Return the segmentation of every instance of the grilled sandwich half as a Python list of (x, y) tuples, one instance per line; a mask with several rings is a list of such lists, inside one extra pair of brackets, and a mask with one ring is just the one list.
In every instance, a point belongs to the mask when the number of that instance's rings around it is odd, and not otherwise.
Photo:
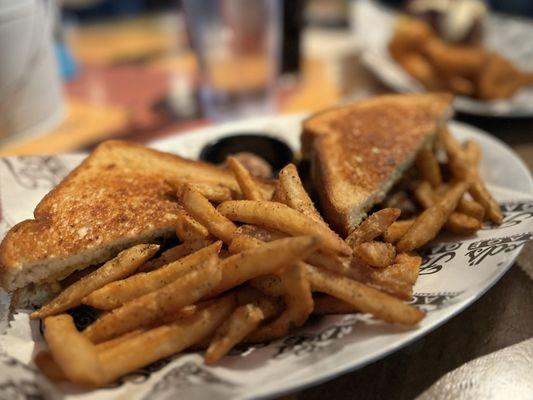
[[(38, 204), (34, 212), (34, 219), (22, 221), (10, 230), (0, 245), (0, 282), (2, 287), (10, 292), (18, 291), (19, 304), (39, 305), (60, 288), (57, 283), (76, 271), (108, 260), (124, 249), (136, 244), (153, 242), (162, 238), (175, 237), (175, 227), (182, 210), (177, 201), (173, 187), (180, 182), (202, 182), (215, 183), (238, 191), (238, 185), (229, 171), (205, 163), (183, 159), (178, 156), (153, 150), (137, 144), (118, 141), (108, 141), (99, 146), (74, 170)], [(263, 185), (266, 191), (269, 185)]]
[(341, 235), (347, 235), (360, 223), (372, 206), (382, 201), (390, 189), (413, 163), (419, 150), (433, 140), (438, 127), (446, 122), (451, 115), (451, 94), (409, 94), (380, 96), (348, 105), (327, 110), (312, 116), (304, 121), (301, 139), (303, 156), (311, 161), (311, 174), (325, 218)]

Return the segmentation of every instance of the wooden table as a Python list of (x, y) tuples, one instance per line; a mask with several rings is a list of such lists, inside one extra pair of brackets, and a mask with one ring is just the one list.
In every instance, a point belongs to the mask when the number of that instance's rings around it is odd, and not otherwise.
[[(165, 97), (172, 74), (193, 75), (195, 70), (194, 58), (183, 42), (183, 25), (177, 22), (173, 30), (150, 19), (78, 29), (69, 37), (82, 69), (80, 75), (66, 86), (69, 105), (69, 116), (59, 127), (41, 137), (24, 141), (0, 148), (1, 155), (54, 153), (90, 148), (102, 139), (116, 137), (143, 142), (206, 124), (201, 118), (177, 120), (157, 107)], [(466, 310), (422, 339), (398, 352), (359, 370), (286, 397), (292, 399), (413, 399), (445, 373), (474, 358), (508, 346), (533, 336), (533, 282), (517, 263), (488, 293)], [(307, 35), (307, 48), (302, 75), (297, 85), (286, 91), (280, 99), (280, 112), (287, 112), (319, 109), (333, 104), (349, 93), (370, 94), (380, 93), (386, 90), (358, 65), (355, 44), (352, 50), (345, 33), (325, 32), (313, 32)], [(508, 120), (482, 119), (459, 115), (457, 119), (477, 126), (495, 135), (513, 147), (533, 171), (533, 119)], [(321, 34), (329, 42), (337, 40), (342, 51), (338, 57), (330, 54), (322, 57), (312, 51)], [(518, 261), (532, 270), (533, 245), (525, 248), (528, 255)], [(102, 48), (98, 39), (103, 33), (110, 46)]]

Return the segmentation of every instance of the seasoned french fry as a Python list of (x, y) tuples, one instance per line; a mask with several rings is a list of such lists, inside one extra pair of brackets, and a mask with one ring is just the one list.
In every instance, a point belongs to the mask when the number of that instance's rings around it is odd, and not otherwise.
[(281, 337), (287, 334), (291, 326), (302, 326), (313, 311), (313, 301), (310, 283), (306, 277), (306, 263), (299, 263), (292, 266), (287, 267), (280, 275), (282, 285), (284, 289), (284, 294), (286, 309), (282, 312), (280, 316), (273, 321), (252, 334), (247, 339), (248, 341), (259, 342), (270, 340)]
[[(434, 190), (430, 188), (433, 195), (432, 196), (432, 197), (434, 201), (441, 197), (445, 195), (446, 192), (450, 189), (450, 185), (446, 183), (443, 183), (443, 184)], [(461, 198), (464, 199), (464, 198), (465, 197)]]
[(425, 209), (431, 207), (435, 202), (435, 196), (430, 184), (428, 181), (422, 181), (415, 187), (414, 194), (416, 199), (419, 204)]
[(216, 330), (215, 335), (210, 344), (204, 356), (204, 360), (207, 365), (213, 365), (218, 361), (226, 354), (237, 344), (258, 327), (261, 321), (265, 320), (265, 315), (260, 307), (254, 304), (247, 304), (237, 308), (221, 326)]
[(479, 143), (474, 140), (466, 140), (463, 144), (463, 148), (464, 154), (466, 158), (471, 165), (477, 166), (479, 163), (481, 159), (481, 150), (479, 144)]
[(278, 314), (282, 310), (283, 302), (281, 299), (269, 296), (264, 294), (260, 291), (256, 289), (251, 286), (244, 286), (235, 292), (236, 298), (239, 305), (253, 304), (257, 306), (262, 310), (264, 314), (266, 319)]
[(220, 284), (215, 289), (213, 294), (220, 293), (231, 288), (238, 286), (248, 280), (264, 275), (271, 274), (285, 267), (296, 263), (315, 251), (322, 246), (320, 237), (313, 236), (302, 236), (281, 239), (267, 243), (264, 243), (257, 247), (249, 249), (234, 255), (222, 261), (220, 265), (222, 272), (222, 276)]
[(389, 274), (397, 280), (404, 281), (412, 285), (414, 285), (418, 277), (419, 271), (422, 261), (422, 259), (419, 255), (411, 253), (401, 253), (396, 256), (394, 265), (400, 267), (395, 269), (394, 268), (389, 271)]
[(352, 279), (353, 279), (364, 284), (403, 300), (407, 300), (411, 299), (412, 291), (412, 285), (409, 283), (395, 278), (391, 278), (391, 271), (398, 267), (396, 263), (384, 268), (377, 269), (363, 264), (356, 264), (353, 268)]
[(377, 269), (366, 267), (362, 268), (358, 268), (362, 275), (359, 280), (364, 283), (377, 289), (388, 293), (395, 297), (404, 300), (410, 300), (412, 296), (412, 287), (416, 281), (421, 263), (421, 259), (418, 255), (407, 253), (399, 253), (393, 264), (383, 269)]
[(183, 318), (192, 316), (193, 315), (198, 312), (199, 307), (203, 305), (203, 303), (200, 303), (196, 304), (192, 304), (184, 307), (178, 310), (176, 313), (165, 315), (162, 320), (163, 323), (167, 323), (172, 322), (179, 318)]
[(347, 255), (351, 254), (351, 250), (347, 244), (331, 230), (322, 225), (317, 224), (312, 220), (301, 213), (281, 203), (262, 201), (244, 201), (229, 201), (220, 204), (217, 209), (223, 215), (232, 220), (259, 225), (268, 228), (273, 229), (293, 235), (314, 235), (319, 236), (323, 239), (324, 247), (332, 251)]
[(267, 275), (261, 276), (251, 279), (249, 282), (250, 285), (266, 295), (273, 297), (282, 297), (285, 291), (280, 278), (276, 275), (271, 274)]
[(300, 262), (292, 266), (287, 267), (280, 275), (282, 284), (285, 289), (285, 293), (284, 297), (287, 308), (278, 319), (271, 324), (281, 326), (287, 331), (291, 325), (299, 327), (303, 325), (313, 310), (313, 300), (311, 291), (311, 287), (306, 275), (306, 268), (304, 264)]
[(386, 208), (376, 212), (371, 215), (364, 221), (345, 239), (352, 249), (359, 244), (370, 241), (384, 233), (387, 229), (400, 215), (401, 211), (395, 208)]
[(470, 79), (461, 76), (455, 75), (450, 76), (443, 77), (444, 81), (445, 79), (446, 84), (452, 92), (461, 95), (471, 97), (475, 96), (476, 87), (474, 82)]
[(450, 215), (445, 225), (446, 229), (451, 232), (456, 234), (465, 235), (470, 235), (478, 231), (482, 226), (481, 220), (472, 217), (462, 213), (455, 212)]
[(308, 266), (306, 272), (314, 291), (325, 293), (342, 300), (352, 305), (361, 312), (371, 314), (384, 321), (406, 325), (415, 325), (424, 317), (424, 313), (416, 308), (412, 307), (393, 297), (363, 284), (324, 269)]
[[(189, 213), (193, 217), (208, 229), (211, 234), (229, 244), (237, 227), (227, 218), (219, 213), (204, 196), (203, 196), (192, 186), (187, 184), (183, 186), (181, 201), (183, 206)], [(227, 202), (221, 203), (226, 204)]]
[(483, 221), (485, 214), (485, 210), (483, 206), (479, 203), (473, 200), (468, 200), (463, 197), (460, 201), (456, 210), (461, 213), (462, 213), (479, 220), (479, 221)]
[(212, 244), (212, 240), (199, 239), (201, 240), (198, 240), (186, 242), (173, 247), (165, 251), (158, 257), (148, 261), (138, 268), (137, 272), (149, 272), (157, 269), (165, 265), (176, 261)]
[(174, 189), (178, 197), (181, 197), (181, 193), (183, 189), (184, 185), (189, 184), (193, 185), (195, 189), (211, 202), (218, 203), (232, 199), (232, 192), (230, 188), (219, 184), (207, 182), (197, 182), (191, 181), (189, 182), (168, 182)]
[(98, 269), (82, 278), (68, 287), (56, 297), (37, 311), (31, 314), (31, 319), (42, 318), (57, 314), (81, 304), (81, 300), (90, 293), (113, 281), (124, 278), (132, 273), (141, 265), (158, 251), (159, 246), (154, 244), (142, 244), (130, 248), (121, 252), (114, 258), (106, 263)]
[(431, 91), (438, 90), (441, 84), (439, 78), (436, 74), (436, 71), (426, 58), (421, 54), (414, 52), (409, 52), (400, 58), (398, 61), (405, 71), (412, 76), (418, 81), (422, 83), (425, 87), (430, 88)]
[(429, 182), (433, 188), (439, 187), (442, 183), (442, 177), (439, 164), (437, 159), (434, 153), (430, 147), (427, 146), (422, 149), (417, 157), (416, 162), (417, 169), (419, 174), (422, 179)]
[(226, 187), (219, 185), (211, 185), (207, 184), (196, 183), (195, 188), (205, 197), (210, 201), (216, 203), (220, 203), (224, 201), (232, 200), (232, 193), (230, 189)]
[(222, 243), (218, 241), (187, 256), (151, 272), (145, 273), (140, 273), (130, 276), (129, 278), (112, 282), (83, 298), (82, 303), (103, 310), (111, 310), (117, 308), (130, 301), (141, 296), (154, 291), (172, 282), (188, 273), (204, 267), (204, 260), (212, 255), (216, 255), (220, 250)]
[[(482, 221), (459, 212), (453, 212), (449, 217), (445, 225), (446, 229), (451, 232), (457, 234), (469, 235), (474, 233), (480, 229), (482, 225)], [(434, 204), (437, 197), (431, 188), (428, 182), (423, 181), (415, 188), (415, 196), (420, 204), (426, 209), (430, 207)], [(462, 197), (458, 204), (457, 210), (463, 201), (464, 204), (464, 197)], [(442, 195), (445, 195), (446, 191), (442, 191)], [(483, 206), (481, 207), (483, 211), (484, 212)]]
[(486, 216), (494, 223), (498, 225), (502, 223), (503, 219), (503, 215), (499, 205), (495, 201), (490, 193), (478, 176), (477, 176), (476, 180), (473, 181), (470, 187), (469, 192), (473, 198), (485, 208), (486, 212)]
[[(267, 294), (277, 297), (283, 296), (287, 305), (287, 309), (274, 321), (260, 330), (260, 331), (248, 338), (248, 340), (255, 341), (262, 341), (283, 336), (288, 330), (291, 325), (300, 326), (304, 323), (312, 311), (313, 305), (309, 282), (307, 280), (304, 275), (304, 267), (302, 263), (298, 263), (285, 269), (278, 277), (266, 275), (251, 280), (250, 284)], [(240, 241), (236, 239), (232, 242), (232, 247), (235, 243), (241, 242), (239, 250), (260, 246), (261, 240), (243, 236)]]
[(180, 214), (176, 224), (176, 234), (179, 239), (184, 242), (200, 240), (208, 238), (210, 233), (206, 227), (201, 224), (187, 213), (184, 209)]
[(401, 237), (405, 235), (405, 234), (413, 224), (415, 220), (409, 219), (411, 220), (406, 220), (396, 221), (392, 223), (383, 235), (384, 240), (389, 243), (395, 243), (400, 240)]
[[(266, 295), (273, 297), (282, 297), (284, 293), (284, 288), (278, 275), (268, 274), (252, 278), (249, 282), (250, 285)], [(233, 240), (229, 248), (229, 251), (234, 254), (242, 252), (246, 250), (252, 249), (257, 247), (264, 243), (263, 241), (245, 234), (237, 235)]]
[(197, 191), (199, 192), (206, 198), (210, 201), (216, 203), (220, 203), (224, 201), (231, 200), (232, 198), (232, 193), (230, 189), (221, 185), (217, 185), (206, 183), (196, 182), (198, 183), (192, 183)]
[(249, 171), (239, 162), (237, 158), (233, 157), (228, 157), (227, 162), (229, 168), (233, 173), (239, 185), (244, 198), (248, 200), (254, 200), (259, 201), (264, 199), (254, 181)]
[(47, 342), (54, 360), (70, 381), (78, 384), (96, 386), (101, 385), (105, 377), (97, 353), (95, 346), (77, 330), (71, 316), (65, 314), (47, 317), (44, 320), (44, 336)]
[(464, 182), (459, 182), (452, 187), (441, 200), (426, 210), (416, 218), (414, 223), (396, 245), (398, 251), (404, 252), (413, 250), (427, 243), (433, 239), (444, 225), (456, 207), (459, 201), (469, 187), (468, 183)]
[[(320, 252), (314, 252), (305, 258), (305, 261), (313, 265), (331, 270), (345, 276), (352, 277), (352, 269), (350, 265), (350, 258), (327, 254)], [(264, 290), (265, 294), (275, 297), (279, 297), (283, 291), (280, 280), (270, 276), (262, 276), (250, 281), (251, 284), (258, 289)], [(246, 235), (240, 235), (234, 239), (230, 247), (230, 251), (236, 253), (256, 247), (264, 243), (260, 240)]]
[[(479, 203), (485, 208), (487, 217), (496, 224), (501, 224), (503, 217), (500, 207), (493, 198), (483, 182), (480, 176), (476, 165), (469, 160), (468, 155), (465, 155), (460, 145), (447, 129), (443, 129), (439, 131), (439, 139), (448, 155), (449, 163), (450, 168), (456, 179), (470, 182), (469, 192), (473, 199)], [(472, 158), (475, 156), (470, 156)]]
[(289, 164), (280, 171), (279, 176), (280, 189), (282, 192), (282, 202), (320, 224), (327, 225), (313, 203), (303, 186), (297, 170), (294, 164)]
[(52, 381), (57, 382), (65, 381), (67, 378), (64, 373), (59, 366), (54, 360), (50, 352), (48, 351), (42, 351), (35, 357), (34, 361), (36, 365), (39, 369), (48, 379)]
[(95, 345), (97, 351), (102, 351), (113, 347), (122, 342), (126, 340), (134, 337), (146, 331), (146, 329), (137, 329), (130, 332), (128, 332), (122, 335), (115, 338)]
[(327, 295), (323, 295), (313, 298), (314, 304), (313, 314), (318, 315), (346, 314), (350, 314), (358, 312), (356, 308), (351, 304), (345, 302), (334, 297)]
[(316, 266), (322, 267), (345, 276), (350, 276), (350, 272), (351, 268), (350, 265), (351, 257), (342, 257), (334, 255), (326, 254), (320, 252), (316, 252), (308, 256), (305, 260), (306, 262)]
[(264, 241), (248, 235), (244, 234), (238, 234), (240, 235), (235, 235), (229, 247), (228, 246), (228, 251), (232, 254), (236, 254), (241, 252), (247, 250), (254, 248), (264, 243)]
[(246, 235), (258, 239), (262, 241), (268, 242), (286, 237), (287, 235), (277, 231), (270, 229), (266, 229), (258, 226), (246, 224), (237, 228), (235, 235)]
[(437, 137), (438, 141), (447, 154), (448, 160), (454, 159), (462, 156), (462, 149), (460, 144), (456, 138), (451, 134), (446, 126), (441, 126), (437, 132)]
[(354, 254), (367, 264), (373, 267), (383, 268), (392, 264), (396, 256), (396, 252), (395, 248), (392, 244), (374, 241), (362, 243), (354, 247)]
[(463, 153), (459, 152), (457, 156), (453, 157), (453, 159), (451, 155), (448, 155), (448, 165), (454, 179), (460, 181), (467, 181), (471, 182), (477, 179), (474, 173), (474, 170), (471, 164), (469, 164), (465, 157)]
[(204, 268), (189, 273), (155, 291), (149, 293), (126, 303), (122, 306), (100, 317), (83, 331), (83, 335), (94, 343), (100, 343), (136, 329), (149, 326), (155, 323), (166, 315), (176, 313), (180, 308), (194, 303), (206, 295), (220, 283), (221, 272), (218, 263), (218, 258), (217, 254), (211, 254), (204, 262)]
[(275, 189), (272, 197), (272, 201), (281, 203), (286, 204), (286, 200), (284, 196), (285, 196), (283, 191), (282, 191), (280, 182), (278, 180), (275, 185)]
[(373, 275), (382, 279), (391, 278), (397, 281), (407, 283), (410, 285), (414, 285), (418, 277), (419, 270), (422, 260), (420, 256), (415, 253), (408, 252), (406, 253), (399, 253), (396, 257), (393, 264), (389, 267), (379, 270), (372, 270), (377, 272)]
[(104, 368), (105, 382), (109, 383), (128, 373), (185, 349), (210, 337), (217, 327), (226, 320), (235, 307), (235, 299), (234, 295), (228, 295), (203, 308), (196, 314), (190, 318), (180, 319), (175, 322), (158, 327), (124, 341), (111, 348), (105, 350), (98, 353), (101, 364)]
[[(480, 204), (477, 201), (468, 199), (464, 196), (463, 196), (457, 205), (456, 211), (467, 215), (473, 218), (479, 219), (481, 222), (485, 216), (485, 208)], [(434, 199), (444, 195), (449, 188), (449, 185), (442, 185), (434, 191)]]

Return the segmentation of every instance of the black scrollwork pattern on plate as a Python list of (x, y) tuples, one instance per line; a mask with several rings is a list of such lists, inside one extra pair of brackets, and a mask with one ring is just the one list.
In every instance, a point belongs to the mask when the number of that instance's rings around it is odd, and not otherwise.
[(505, 202), (501, 204), (501, 207), (503, 215), (503, 221), (501, 225), (496, 225), (489, 223), (485, 224), (482, 228), (484, 230), (492, 230), (503, 229), (518, 225), (519, 224), (526, 220), (533, 218), (533, 199), (528, 201), (510, 202)]
[(3, 158), (2, 160), (12, 175), (19, 185), (27, 189), (35, 189), (40, 187), (49, 188), (56, 186), (67, 174), (69, 170), (58, 157), (54, 156), (41, 157), (43, 156), (21, 156), (12, 158)]
[(488, 257), (494, 256), (503, 252), (505, 253), (510, 252), (524, 245), (528, 241), (533, 239), (533, 233), (529, 232), (500, 238), (480, 240), (469, 244), (466, 254), (469, 266), (476, 266), (482, 263), (482, 261)]
[(412, 298), (409, 304), (416, 306), (420, 309), (427, 312), (433, 311), (444, 308), (452, 304), (452, 300), (464, 292), (437, 292), (435, 293), (415, 293)]
[(353, 326), (357, 322), (357, 317), (353, 316), (347, 317), (340, 322), (341, 323), (334, 324), (319, 332), (310, 334), (308, 333), (295, 334), (285, 338), (279, 346), (276, 353), (273, 357), (277, 359), (286, 357), (292, 355), (299, 356), (315, 352), (329, 345), (332, 341), (343, 338), (352, 332)]
[(154, 386), (151, 390), (143, 399), (150, 400), (156, 398), (170, 398), (169, 395), (175, 395), (185, 389), (195, 386), (208, 384), (218, 386), (226, 389), (231, 389), (237, 386), (236, 384), (219, 376), (203, 366), (192, 361), (188, 361), (181, 365), (174, 367), (163, 376)]
[(44, 400), (44, 396), (40, 392), (39, 388), (33, 381), (21, 380), (17, 382), (9, 380), (4, 382), (0, 382), (0, 400)]
[(21, 362), (16, 359), (4, 354), (0, 354), (0, 363), (6, 367), (9, 368), (18, 368), (26, 371), (33, 372), (34, 372), (34, 369), (33, 369), (29, 366)]
[(38, 400), (45, 399), (34, 379), (35, 371), (30, 367), (22, 363), (15, 359), (4, 354), (0, 354), (0, 400)]
[(454, 259), (458, 250), (462, 245), (461, 241), (456, 243), (451, 243), (439, 244), (426, 249), (422, 253), (423, 259), (419, 274), (422, 275), (428, 275), (437, 273), (442, 269), (444, 265)]

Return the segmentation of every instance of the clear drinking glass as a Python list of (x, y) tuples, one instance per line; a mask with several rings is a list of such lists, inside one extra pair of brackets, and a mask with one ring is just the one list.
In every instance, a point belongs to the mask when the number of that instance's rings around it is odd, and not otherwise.
[(183, 0), (183, 4), (190, 38), (197, 55), (202, 79), (201, 90), (201, 100), (205, 115), (213, 120), (225, 120), (260, 114), (271, 113), (275, 110), (276, 81), (279, 74), (280, 54), (280, 0)]

